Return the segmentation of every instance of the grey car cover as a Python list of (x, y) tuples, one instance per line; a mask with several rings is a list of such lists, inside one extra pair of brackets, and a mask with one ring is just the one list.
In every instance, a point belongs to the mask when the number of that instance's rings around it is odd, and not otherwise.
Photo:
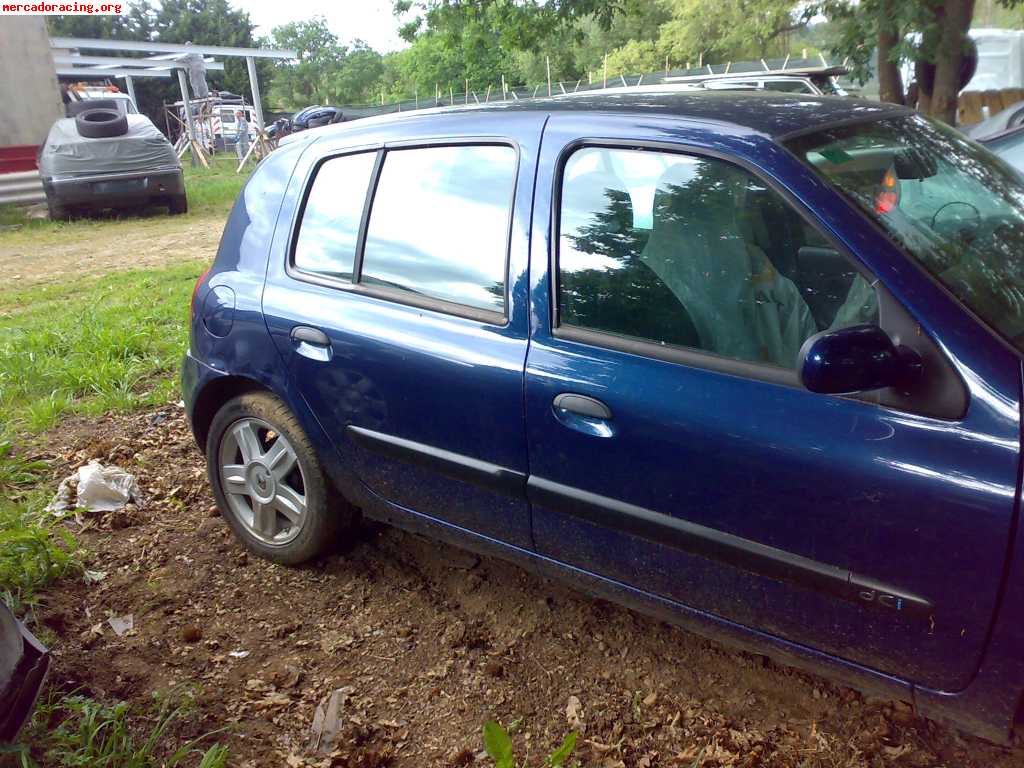
[(74, 118), (58, 119), (52, 127), (39, 156), (40, 174), (47, 180), (62, 180), (107, 174), (156, 172), (180, 168), (180, 163), (171, 144), (145, 115), (128, 114), (128, 133), (108, 138), (86, 138), (79, 135)]

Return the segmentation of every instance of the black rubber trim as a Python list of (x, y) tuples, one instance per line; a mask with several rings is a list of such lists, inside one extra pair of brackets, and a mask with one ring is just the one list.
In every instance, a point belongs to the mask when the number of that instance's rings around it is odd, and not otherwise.
[(872, 607), (925, 618), (934, 614), (934, 605), (927, 599), (844, 569), (675, 517), (531, 475), (527, 484), (529, 501), (584, 520), (593, 524), (687, 552), (761, 576), (815, 590), (868, 608)]
[(349, 424), (347, 432), (354, 442), (366, 449), (390, 458), (408, 462), (451, 478), (464, 481), (511, 497), (526, 499), (526, 477), (524, 473), (495, 464), (407, 439), (355, 426)]

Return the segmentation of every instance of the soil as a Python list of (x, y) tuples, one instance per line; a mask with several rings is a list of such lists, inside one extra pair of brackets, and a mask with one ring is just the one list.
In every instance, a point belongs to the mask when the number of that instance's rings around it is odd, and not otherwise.
[[(211, 261), (216, 251), (224, 225), (224, 214), (193, 217), (128, 214), (117, 220), (100, 218), (85, 221), (73, 228), (38, 231), (13, 232), (0, 237), (0, 273), (5, 275), (6, 288), (26, 288), (42, 284), (57, 283), (122, 270), (164, 266), (192, 259)], [(130, 252), (117, 245), (129, 241), (131, 245)]]
[[(689, 633), (539, 579), (513, 566), (385, 528), (365, 526), (335, 553), (303, 568), (287, 568), (256, 559), (236, 543), (212, 502), (203, 465), (179, 406), (167, 406), (145, 414), (72, 420), (46, 437), (43, 450), (54, 463), (54, 481), (94, 457), (136, 472), (147, 499), (142, 508), (87, 517), (77, 534), (92, 553), (88, 567), (98, 581), (66, 579), (54, 588), (37, 616), (54, 638), (53, 686), (147, 706), (155, 692), (194, 690), (197, 707), (172, 735), (181, 740), (223, 727), (235, 766), (490, 766), (482, 750), (481, 726), (488, 719), (519, 723), (514, 733), (517, 758), (537, 767), (572, 727), (582, 733), (575, 755), (585, 766), (642, 768), (652, 766), (935, 766), (993, 768), (1024, 765), (1024, 750), (996, 746), (915, 716), (907, 704), (867, 699), (852, 690), (701, 639)], [(310, 741), (314, 710), (332, 691), (339, 691), (340, 733), (333, 746), (327, 736)], [(134, 628), (118, 637), (107, 619), (131, 614)]]

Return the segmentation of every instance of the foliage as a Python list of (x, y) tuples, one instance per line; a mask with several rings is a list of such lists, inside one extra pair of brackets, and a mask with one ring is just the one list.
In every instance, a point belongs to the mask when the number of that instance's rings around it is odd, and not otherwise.
[(80, 567), (79, 550), (72, 536), (62, 527), (57, 519), (47, 515), (37, 508), (42, 506), (41, 498), (31, 507), (0, 500), (0, 597), (16, 613), (22, 613), (35, 602), (37, 593), (51, 582)]
[(274, 47), (298, 50), (298, 62), (282, 62), (277, 65), (268, 94), (269, 100), (280, 108), (295, 110), (314, 104), (348, 104), (369, 101), (374, 94), (383, 72), (383, 57), (358, 39), (350, 47), (342, 45), (321, 16), (305, 21), (293, 22), (274, 28), (270, 42)]
[[(153, 717), (136, 716), (126, 702), (108, 704), (80, 695), (74, 694), (40, 704), (24, 737), (26, 745), (15, 747), (23, 768), (34, 768), (33, 754), (43, 754), (44, 765), (69, 768), (173, 768), (198, 761), (199, 768), (226, 768), (229, 753), (226, 745), (216, 744), (204, 750), (199, 744), (218, 732), (212, 732), (186, 742), (168, 754), (169, 729), (182, 716), (189, 705), (185, 704), (173, 707), (165, 700)], [(150, 720), (153, 724), (143, 730), (144, 720)]]
[[(495, 768), (515, 768), (512, 740), (508, 732), (498, 723), (492, 720), (485, 723), (483, 730), (483, 738), (485, 749), (488, 755), (494, 762)], [(544, 766), (548, 768), (562, 768), (571, 755), (576, 745), (578, 735), (575, 731), (569, 733), (558, 747), (545, 759)]]
[(805, 27), (813, 15), (805, 5), (799, 11), (797, 4), (791, 0), (719, 0), (715, 3), (704, 0), (671, 0), (672, 18), (661, 28), (659, 47), (675, 61), (699, 61), (721, 63), (732, 61), (778, 55), (786, 49), (785, 35)]

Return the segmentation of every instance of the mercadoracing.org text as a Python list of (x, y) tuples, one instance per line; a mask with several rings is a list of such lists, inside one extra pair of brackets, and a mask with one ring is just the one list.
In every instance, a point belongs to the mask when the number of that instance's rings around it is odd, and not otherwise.
[(54, 14), (77, 15), (121, 15), (123, 11), (123, 3), (83, 3), (75, 2), (63, 3), (41, 2), (17, 3), (5, 3), (0, 3), (0, 15), (43, 15)]

